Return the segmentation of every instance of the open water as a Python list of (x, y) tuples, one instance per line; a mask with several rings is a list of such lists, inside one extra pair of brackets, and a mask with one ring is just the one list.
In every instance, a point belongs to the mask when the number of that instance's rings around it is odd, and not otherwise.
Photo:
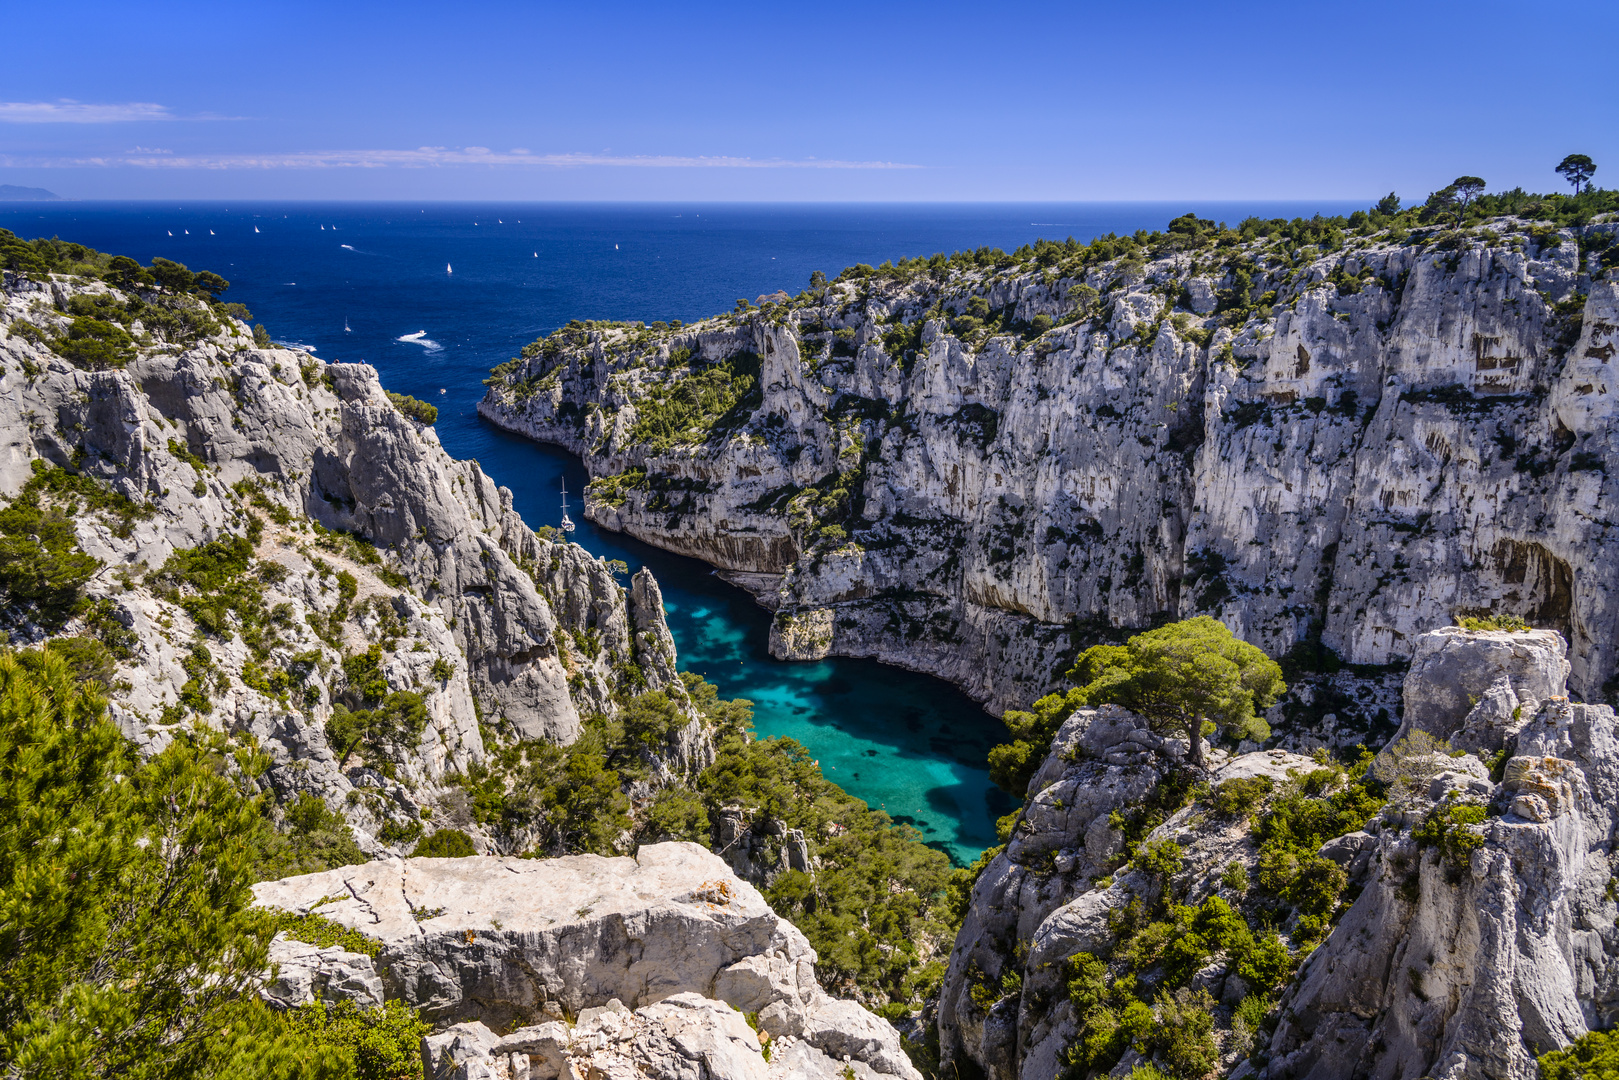
[(146, 262), (157, 255), (221, 274), (233, 283), (226, 299), (246, 304), (277, 340), (308, 347), (327, 360), (362, 361), (378, 367), (385, 386), (439, 405), (438, 435), (449, 454), (476, 459), (491, 477), (514, 491), (517, 507), (531, 527), (558, 521), (560, 481), (574, 494), (575, 541), (598, 555), (651, 567), (662, 586), (683, 668), (703, 673), (726, 696), (752, 699), (760, 734), (793, 737), (808, 747), (831, 781), (920, 830), (926, 840), (963, 865), (995, 841), (994, 822), (1013, 805), (987, 781), (986, 753), (1005, 734), (1002, 725), (948, 683), (866, 661), (839, 659), (797, 665), (775, 661), (766, 652), (768, 616), (743, 592), (718, 580), (701, 562), (674, 556), (584, 522), (577, 494), (588, 480), (579, 461), (567, 453), (496, 431), (474, 412), (488, 369), (569, 319), (692, 320), (781, 288), (796, 294), (815, 269), (833, 276), (845, 266), (989, 245), (1009, 250), (1038, 238), (1079, 238), (1157, 228), (1188, 210), (1218, 220), (1349, 212), (1358, 207), (1339, 203), (1192, 204), (756, 205), (65, 203), (0, 205), (0, 225), (26, 238), (52, 235)]

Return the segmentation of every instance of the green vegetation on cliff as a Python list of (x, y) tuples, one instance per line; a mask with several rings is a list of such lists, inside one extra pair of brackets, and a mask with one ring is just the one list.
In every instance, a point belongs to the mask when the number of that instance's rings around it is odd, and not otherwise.
[(7, 623), (26, 618), (34, 620), (49, 631), (55, 631), (73, 615), (85, 613), (84, 587), (102, 564), (82, 551), (74, 531), (74, 518), (84, 514), (100, 514), (119, 537), (129, 536), (136, 521), (151, 516), (155, 508), (133, 503), (94, 479), (37, 459), (32, 464), (34, 475), (0, 513), (0, 618)]
[[(523, 742), (494, 749), (490, 764), (472, 766), (463, 780), (475, 819), (498, 834), (538, 836), (534, 856), (588, 851), (606, 855), (622, 853), (627, 838), (638, 844), (672, 839), (697, 841), (717, 850), (722, 827), (754, 834), (755, 861), (768, 877), (762, 891), (774, 908), (805, 932), (820, 955), (818, 973), (829, 990), (855, 994), (876, 1005), (894, 1001), (914, 1009), (939, 978), (958, 919), (947, 899), (952, 872), (947, 856), (922, 844), (919, 833), (888, 818), (825, 779), (805, 747), (790, 739), (757, 739), (752, 736), (750, 702), (719, 700), (714, 686), (687, 672), (684, 694), (715, 735), (717, 753), (713, 764), (682, 781), (661, 787), (645, 805), (632, 805), (625, 789), (652, 780), (651, 754), (669, 755), (675, 735), (690, 722), (679, 693), (656, 691), (627, 700), (618, 718), (593, 717), (578, 740), (565, 748), (542, 742)], [(801, 830), (817, 867), (812, 874), (786, 867), (786, 830)]]
[(0, 911), (0, 1070), (24, 1076), (257, 1077), (354, 1077), (361, 1044), (392, 1031), (399, 1061), (405, 1060), (418, 1031), (394, 1016), (364, 1020), (364, 1036), (280, 1022), (250, 991), (264, 968), (267, 944), (278, 928), (273, 916), (249, 908), (252, 884), (270, 833), (258, 798), (244, 798), (237, 787), (266, 764), (245, 749), (232, 753), (216, 733), (180, 734), (167, 749), (142, 762), (105, 715), (105, 701), (53, 653), (0, 653), (0, 795)]
[[(1021, 798), (1063, 723), (1079, 708), (1113, 702), (1146, 717), (1156, 730), (1190, 737), (1194, 727), (1205, 737), (1219, 731), (1234, 738), (1268, 739), (1271, 732), (1256, 712), (1273, 705), (1286, 689), (1280, 667), (1259, 649), (1235, 637), (1223, 624), (1208, 616), (1200, 616), (1132, 636), (1124, 646), (1098, 645), (1083, 652), (1066, 677), (1082, 684), (1066, 692), (1048, 695), (1035, 702), (1031, 711), (1008, 710), (1003, 719), (1014, 740), (991, 749), (989, 760), (992, 779), (1007, 792)], [(1193, 767), (1202, 767), (1201, 739), (1191, 742)]]

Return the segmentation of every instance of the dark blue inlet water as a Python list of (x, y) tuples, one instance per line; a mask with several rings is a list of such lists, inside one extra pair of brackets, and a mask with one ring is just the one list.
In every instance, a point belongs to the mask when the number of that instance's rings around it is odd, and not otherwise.
[[(557, 521), (559, 481), (580, 492), (587, 478), (577, 458), (494, 430), (475, 415), (488, 369), (569, 319), (696, 319), (780, 288), (797, 293), (814, 269), (833, 275), (846, 265), (988, 245), (1010, 249), (1040, 237), (1059, 239), (1156, 228), (1187, 210), (1218, 220), (1349, 212), (1347, 204), (1117, 204), (917, 206), (290, 204), (65, 203), (0, 205), (0, 225), (28, 238), (53, 235), (145, 261), (161, 256), (220, 273), (233, 283), (227, 299), (246, 304), (277, 340), (304, 345), (328, 360), (365, 361), (380, 369), (385, 386), (439, 404), (438, 437), (453, 456), (477, 459), (488, 474), (514, 491), (517, 507), (532, 527)], [(983, 762), (1005, 729), (962, 694), (941, 681), (860, 660), (788, 665), (768, 658), (766, 613), (695, 560), (675, 557), (581, 521), (573, 539), (596, 554), (650, 567), (662, 584), (682, 665), (718, 684), (722, 696), (750, 698), (761, 734), (793, 737), (808, 746), (830, 779), (920, 831), (960, 864), (994, 842), (994, 822), (1011, 804), (990, 785)]]

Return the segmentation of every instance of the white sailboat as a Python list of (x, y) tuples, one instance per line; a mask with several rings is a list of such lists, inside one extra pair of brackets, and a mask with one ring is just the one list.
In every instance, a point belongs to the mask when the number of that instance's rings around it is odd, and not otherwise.
[(446, 271), (447, 275), (449, 274), (453, 274), (453, 269), (451, 265), (447, 262)]
[(567, 510), (567, 497), (565, 477), (562, 482), (562, 514), (560, 527), (564, 533), (570, 533), (574, 531), (576, 527), (569, 517)]
[(352, 332), (347, 319), (345, 315), (345, 324), (344, 329), (345, 333)]
[(254, 230), (256, 234), (260, 232), (259, 228), (255, 225)]

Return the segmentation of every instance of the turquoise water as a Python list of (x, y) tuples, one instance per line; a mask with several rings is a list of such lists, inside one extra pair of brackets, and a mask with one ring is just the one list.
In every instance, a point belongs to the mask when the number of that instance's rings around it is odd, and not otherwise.
[[(663, 588), (667, 616), (683, 669), (695, 671), (717, 685), (722, 696), (753, 700), (756, 729), (763, 735), (793, 737), (808, 748), (828, 778), (895, 818), (919, 828), (925, 840), (964, 864), (994, 842), (993, 820), (1011, 809), (1009, 800), (990, 784), (984, 766), (988, 750), (1005, 733), (1002, 725), (949, 683), (869, 661), (837, 658), (811, 663), (782, 663), (766, 653), (770, 616), (743, 591), (722, 581), (701, 562), (667, 553), (579, 519), (574, 540), (596, 554), (650, 567)], [(570, 491), (581, 490), (587, 474), (573, 455), (481, 425), (472, 453), (497, 481), (513, 487), (517, 507), (531, 525), (557, 522), (559, 481), (566, 477)], [(521, 463), (521, 470), (502, 470), (496, 462)]]
[[(577, 458), (492, 429), (474, 412), (488, 369), (569, 319), (694, 319), (732, 307), (736, 298), (804, 287), (812, 270), (833, 274), (849, 264), (986, 246), (1010, 249), (1034, 240), (1158, 228), (1187, 210), (1220, 220), (1349, 212), (1341, 203), (1192, 204), (835, 205), (239, 204), (79, 203), (0, 205), (0, 225), (27, 237), (54, 235), (146, 261), (158, 255), (220, 273), (233, 283), (226, 299), (245, 303), (276, 339), (311, 347), (324, 359), (371, 362), (389, 388), (439, 404), (438, 435), (451, 455), (478, 459), (489, 476), (514, 490), (517, 508), (533, 527), (557, 521), (559, 481), (578, 493), (587, 478)], [(939, 680), (860, 660), (777, 663), (765, 651), (769, 618), (745, 593), (719, 580), (704, 566), (581, 522), (574, 539), (596, 554), (651, 567), (663, 588), (682, 665), (717, 683), (723, 696), (751, 698), (760, 734), (797, 738), (843, 788), (921, 830), (926, 840), (964, 865), (994, 841), (994, 821), (1012, 806), (990, 783), (983, 763), (1005, 729), (964, 695)]]

